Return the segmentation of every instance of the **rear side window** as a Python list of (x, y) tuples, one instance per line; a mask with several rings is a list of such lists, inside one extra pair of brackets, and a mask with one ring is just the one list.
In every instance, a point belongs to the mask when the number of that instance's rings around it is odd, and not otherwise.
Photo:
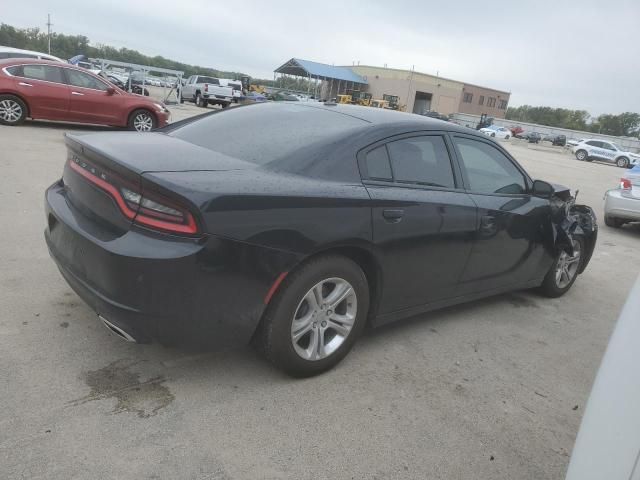
[(10, 75), (15, 76), (22, 76), (23, 74), (23, 70), (21, 65), (17, 65), (15, 66), (7, 67), (6, 70)]
[(493, 146), (483, 142), (464, 138), (454, 138), (454, 143), (457, 148), (467, 175), (470, 190), (479, 193), (520, 194), (526, 192), (526, 185), (524, 176), (507, 156)]
[(392, 173), (386, 148), (384, 145), (368, 152), (366, 156), (365, 165), (366, 163), (367, 176), (372, 179), (387, 180), (392, 180)]
[(21, 67), (23, 71), (22, 76), (25, 78), (40, 80), (57, 83), (64, 83), (61, 70), (60, 68), (47, 65), (32, 65), (28, 64)]
[(109, 87), (103, 82), (99, 80), (91, 75), (75, 70), (70, 69), (66, 69), (67, 79), (68, 77), (68, 83), (73, 86), (92, 89), (106, 91)]
[(438, 136), (423, 136), (408, 138), (388, 143), (387, 145), (392, 167), (394, 180), (397, 182), (421, 184), (449, 188), (453, 188), (455, 184), (450, 160), (446, 146), (442, 137)]

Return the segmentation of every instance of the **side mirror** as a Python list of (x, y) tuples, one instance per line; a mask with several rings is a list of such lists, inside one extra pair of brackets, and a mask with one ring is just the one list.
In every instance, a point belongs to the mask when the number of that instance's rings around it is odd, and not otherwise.
[(108, 87), (106, 91), (108, 95), (114, 95), (116, 93), (116, 89), (113, 87)]
[(553, 187), (550, 183), (540, 180), (535, 180), (532, 187), (531, 191), (532, 195), (538, 197), (548, 199), (552, 197), (555, 191)]

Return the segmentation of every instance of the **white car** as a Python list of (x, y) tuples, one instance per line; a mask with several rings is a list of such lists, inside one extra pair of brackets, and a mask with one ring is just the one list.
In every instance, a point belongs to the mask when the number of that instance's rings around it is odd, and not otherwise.
[(483, 128), (478, 131), (488, 136), (495, 138), (505, 139), (509, 139), (512, 135), (511, 131), (505, 127), (495, 126), (491, 126), (489, 127)]
[(640, 155), (620, 149), (616, 144), (612, 142), (593, 139), (587, 139), (574, 146), (572, 150), (578, 160), (583, 161), (590, 161), (597, 160), (615, 163), (618, 167), (625, 168), (638, 164), (640, 161)]
[(61, 62), (66, 63), (65, 61), (59, 58), (52, 55), (47, 54), (34, 51), (19, 49), (11, 47), (0, 46), (0, 59), (13, 58), (30, 58), (47, 60)]
[(605, 192), (604, 217), (605, 224), (610, 227), (618, 228), (628, 222), (640, 221), (640, 163), (626, 173), (621, 179), (619, 187)]
[(640, 369), (637, 368), (640, 361), (640, 350), (638, 346), (640, 338), (640, 276), (633, 287), (618, 320), (595, 380), (575, 444), (565, 480), (640, 480), (640, 475), (640, 393)]

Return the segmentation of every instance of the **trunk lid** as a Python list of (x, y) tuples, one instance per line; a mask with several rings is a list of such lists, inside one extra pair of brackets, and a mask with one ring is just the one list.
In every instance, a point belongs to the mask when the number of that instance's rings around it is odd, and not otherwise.
[(635, 166), (630, 170), (625, 173), (624, 178), (628, 179), (631, 183), (632, 187), (630, 191), (623, 191), (623, 196), (629, 196), (633, 198), (640, 199), (640, 164)]
[(151, 195), (165, 205), (180, 207), (189, 212), (195, 211), (194, 204), (180, 192), (167, 190), (160, 185), (155, 185), (147, 179), (143, 182), (142, 178), (145, 173), (174, 172), (208, 172), (251, 169), (255, 165), (198, 146), (182, 140), (158, 133), (118, 132), (81, 135), (67, 135), (66, 140), (68, 155), (63, 174), (63, 180), (68, 201), (87, 218), (98, 226), (117, 236), (124, 234), (138, 216), (139, 206), (134, 202), (129, 202), (124, 192), (144, 196)]

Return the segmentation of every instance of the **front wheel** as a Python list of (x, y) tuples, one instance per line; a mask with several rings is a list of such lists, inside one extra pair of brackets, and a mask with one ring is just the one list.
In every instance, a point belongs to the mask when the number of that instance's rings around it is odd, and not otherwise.
[(577, 160), (581, 161), (585, 161), (586, 160), (588, 156), (586, 151), (584, 150), (578, 150), (575, 155)]
[(571, 287), (575, 281), (578, 275), (582, 261), (582, 255), (584, 251), (584, 242), (581, 238), (577, 237), (573, 239), (573, 255), (569, 255), (566, 251), (562, 250), (556, 258), (550, 269), (544, 279), (539, 292), (548, 297), (555, 298), (564, 295)]
[(629, 165), (629, 160), (625, 157), (621, 157), (616, 160), (616, 165), (621, 168), (627, 168)]
[(149, 111), (144, 109), (136, 110), (130, 115), (128, 125), (129, 129), (134, 130), (140, 132), (147, 132), (152, 130), (157, 127), (157, 121), (154, 115)]
[(260, 327), (258, 339), (267, 358), (279, 368), (292, 376), (305, 377), (321, 373), (333, 367), (347, 355), (365, 325), (369, 306), (369, 290), (366, 277), (361, 268), (348, 258), (336, 255), (329, 255), (312, 259), (287, 276), (268, 306)]
[(0, 124), (12, 126), (21, 124), (25, 119), (27, 115), (27, 108), (24, 102), (18, 97), (11, 95), (0, 95)]

